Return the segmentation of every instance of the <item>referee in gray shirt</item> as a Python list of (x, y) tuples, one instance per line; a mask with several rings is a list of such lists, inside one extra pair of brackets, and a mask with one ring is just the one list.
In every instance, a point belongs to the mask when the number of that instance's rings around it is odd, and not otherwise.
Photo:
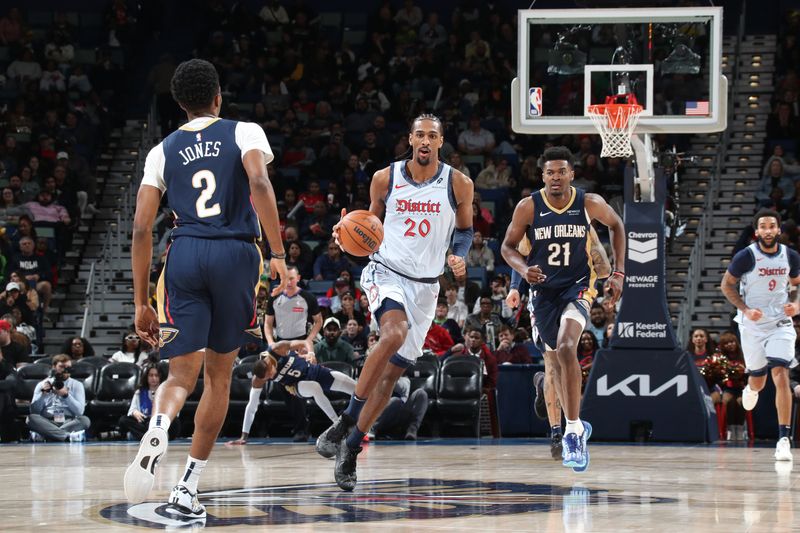
[[(302, 289), (297, 285), (301, 278), (297, 268), (289, 265), (287, 282), (283, 293), (275, 297), (270, 296), (267, 305), (264, 327), (266, 341), (271, 345), (280, 340), (304, 340), (309, 352), (313, 352), (315, 340), (322, 326), (322, 316), (315, 296), (310, 292)], [(304, 442), (308, 440), (308, 422), (305, 399), (294, 396), (287, 393), (287, 400), (294, 423), (293, 438), (294, 442)]]

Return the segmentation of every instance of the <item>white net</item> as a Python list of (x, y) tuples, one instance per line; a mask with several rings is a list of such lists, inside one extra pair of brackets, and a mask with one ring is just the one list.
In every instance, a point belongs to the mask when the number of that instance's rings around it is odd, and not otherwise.
[(605, 104), (603, 105), (592, 105), (588, 107), (588, 113), (602, 139), (603, 144), (601, 153), (601, 157), (630, 157), (633, 152), (630, 141), (643, 108), (637, 104)]

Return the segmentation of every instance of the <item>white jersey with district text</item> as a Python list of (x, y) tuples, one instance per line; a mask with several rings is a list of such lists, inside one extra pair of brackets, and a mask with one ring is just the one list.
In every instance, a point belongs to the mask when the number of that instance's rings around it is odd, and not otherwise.
[(456, 203), (452, 185), (452, 167), (440, 161), (437, 173), (424, 183), (415, 183), (406, 168), (407, 161), (400, 161), (391, 164), (384, 222), (384, 238), (378, 251), (371, 255), (371, 259), (403, 275), (416, 279), (436, 278), (443, 272), (447, 253), (455, 227), (456, 213)]
[(789, 300), (790, 279), (800, 275), (800, 253), (779, 243), (777, 253), (767, 255), (756, 242), (735, 254), (728, 268), (730, 274), (740, 279), (739, 292), (748, 308), (761, 309), (763, 316), (757, 323), (747, 319), (741, 311), (737, 311), (736, 322), (749, 329), (756, 330), (774, 326), (777, 321), (789, 319), (784, 312), (783, 307)]

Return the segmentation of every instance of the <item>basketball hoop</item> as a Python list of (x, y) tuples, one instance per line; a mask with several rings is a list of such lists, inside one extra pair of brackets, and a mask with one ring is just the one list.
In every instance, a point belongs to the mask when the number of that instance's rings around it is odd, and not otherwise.
[[(601, 137), (603, 142), (601, 157), (630, 157), (633, 152), (630, 141), (637, 124), (639, 117), (643, 110), (642, 106), (637, 103), (633, 94), (627, 95), (607, 96), (605, 104), (589, 105), (587, 109), (588, 114)], [(627, 97), (628, 103), (617, 103), (618, 99)]]

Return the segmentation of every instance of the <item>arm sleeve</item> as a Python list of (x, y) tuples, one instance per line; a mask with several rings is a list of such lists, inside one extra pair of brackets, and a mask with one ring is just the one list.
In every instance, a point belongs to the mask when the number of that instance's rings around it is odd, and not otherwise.
[(146, 158), (141, 185), (149, 185), (158, 188), (162, 193), (166, 191), (166, 184), (164, 180), (164, 176), (165, 158), (163, 148), (163, 143), (160, 143), (151, 149)]
[(740, 279), (745, 273), (752, 271), (755, 267), (755, 258), (752, 252), (748, 247), (736, 253), (728, 266), (727, 271), (733, 276)]
[(236, 124), (235, 137), (236, 142), (240, 149), (242, 158), (249, 151), (254, 149), (261, 150), (265, 156), (265, 162), (268, 164), (273, 161), (274, 156), (264, 131), (261, 126), (255, 123), (245, 122), (240, 122)]
[(789, 276), (793, 278), (800, 275), (800, 253), (792, 249), (787, 248), (788, 254), (788, 258), (790, 267), (789, 272)]
[(263, 388), (264, 387), (258, 388), (251, 388), (248, 403), (245, 409), (242, 428), (242, 433), (246, 433), (249, 435), (251, 427), (258, 409), (258, 404)]

